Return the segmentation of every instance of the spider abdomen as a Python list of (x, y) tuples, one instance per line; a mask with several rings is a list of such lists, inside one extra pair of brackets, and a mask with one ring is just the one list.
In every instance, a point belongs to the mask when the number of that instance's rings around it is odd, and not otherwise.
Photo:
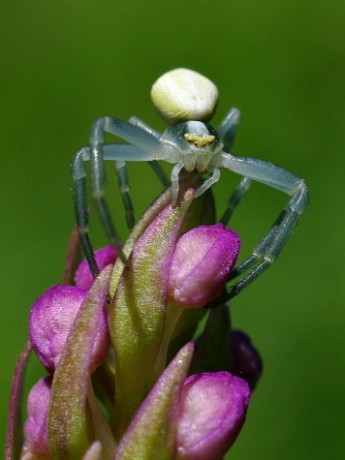
[(211, 119), (215, 110), (218, 98), (218, 91), (216, 86), (209, 79), (198, 73), (189, 69), (182, 68), (178, 68), (164, 74), (152, 85), (151, 96), (154, 105), (163, 118), (170, 124), (185, 120), (190, 120), (207, 121)]

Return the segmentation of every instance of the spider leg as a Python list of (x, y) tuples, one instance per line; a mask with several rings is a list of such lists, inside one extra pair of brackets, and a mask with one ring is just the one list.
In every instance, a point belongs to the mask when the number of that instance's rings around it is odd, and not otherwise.
[(172, 199), (172, 203), (173, 207), (177, 202), (179, 189), (179, 174), (184, 167), (184, 162), (185, 161), (181, 160), (177, 163), (176, 163), (171, 172), (171, 183)]
[[(154, 160), (149, 162), (150, 167), (151, 167), (161, 182), (164, 187), (166, 188), (170, 186), (170, 181), (163, 169), (158, 162)], [(161, 137), (160, 133), (154, 130), (138, 117), (136, 116), (132, 116), (129, 120), (129, 122), (137, 126), (138, 126), (146, 131), (150, 134), (154, 136), (157, 140)]]
[[(150, 160), (151, 156), (149, 154), (132, 147), (128, 144), (107, 144), (105, 147), (106, 151), (105, 156), (105, 160), (114, 160), (116, 164), (117, 174), (123, 203), (126, 214), (127, 228), (132, 229), (135, 223), (134, 212), (131, 198), (129, 193), (130, 189), (125, 160), (123, 159), (119, 160), (120, 156), (132, 161), (147, 161), (150, 165), (155, 164), (152, 167), (161, 179), (164, 177), (166, 180), (163, 184), (170, 187), (170, 182), (166, 177), (164, 172), (157, 162), (156, 160)], [(141, 121), (140, 127), (146, 126), (144, 127), (150, 134), (154, 131)], [(154, 132), (154, 135), (158, 142), (158, 133)], [(134, 124), (133, 120), (133, 116), (130, 121)], [(135, 118), (136, 124), (139, 119)]]
[(213, 173), (212, 174), (212, 175), (202, 183), (202, 185), (197, 189), (195, 197), (197, 197), (201, 195), (215, 183), (219, 180), (220, 176), (220, 171), (218, 167), (214, 166), (209, 166), (208, 170)]
[[(99, 272), (89, 235), (89, 226), (86, 183), (86, 173), (84, 163), (86, 161), (92, 161), (92, 147), (85, 147), (75, 154), (72, 163), (72, 169), (74, 196), (76, 220), (80, 236), (82, 248), (91, 270), (92, 274), (96, 277)], [(114, 161), (121, 165), (122, 162), (129, 161), (150, 161), (151, 155), (130, 144), (113, 143), (115, 144), (104, 144), (102, 151), (102, 159)], [(107, 215), (107, 207), (101, 205), (100, 214), (108, 236), (118, 251), (118, 245), (117, 240), (112, 239), (116, 234), (115, 230), (110, 227), (112, 225), (109, 213)], [(97, 192), (98, 196), (104, 196), (104, 176), (102, 180), (99, 174), (95, 174), (98, 181), (96, 185), (100, 188), (94, 188)], [(121, 257), (121, 249), (118, 256)], [(102, 161), (102, 168), (104, 166)]]
[(219, 136), (223, 139), (224, 149), (226, 151), (230, 150), (234, 142), (240, 118), (240, 111), (236, 108), (232, 108), (227, 114), (216, 130)]
[(232, 278), (242, 274), (249, 270), (236, 284), (232, 286), (230, 291), (226, 296), (227, 299), (234, 297), (265, 271), (274, 261), (282, 250), (293, 230), (300, 216), (304, 211), (308, 202), (308, 190), (304, 180), (275, 165), (264, 161), (248, 158), (238, 158), (226, 153), (222, 153), (220, 160), (220, 165), (232, 171), (282, 191), (291, 196), (285, 208), (271, 228), (255, 248), (252, 256), (247, 259), (235, 269)]
[(224, 213), (220, 221), (222, 224), (227, 225), (232, 216), (235, 209), (238, 205), (249, 188), (251, 184), (251, 179), (244, 177), (239, 184), (235, 189), (229, 199)]
[(92, 246), (89, 236), (89, 228), (88, 211), (86, 185), (86, 174), (84, 165), (87, 155), (84, 154), (84, 149), (83, 149), (76, 153), (73, 159), (72, 166), (73, 187), (74, 195), (74, 200), (76, 220), (80, 238), (80, 240), (84, 255), (89, 263), (90, 270), (94, 277), (98, 275), (99, 271)]
[[(158, 139), (152, 134), (138, 126), (110, 117), (105, 117), (97, 120), (91, 129), (90, 142), (91, 152), (90, 150), (92, 194), (95, 200), (98, 211), (110, 242), (119, 250), (118, 240), (119, 240), (116, 230), (112, 222), (108, 208), (104, 198), (104, 187), (105, 179), (103, 147), (105, 131), (118, 136), (136, 145), (139, 144), (144, 147), (152, 149), (157, 152), (159, 144)], [(129, 184), (124, 161), (116, 164), (122, 199), (125, 209), (128, 226), (131, 228), (134, 223), (133, 207), (129, 195)], [(114, 158), (115, 162), (120, 161), (118, 158)]]
[(134, 227), (135, 221), (133, 204), (130, 195), (130, 188), (128, 175), (125, 161), (120, 160), (115, 161), (118, 181), (122, 199), (122, 201), (125, 211), (127, 226), (130, 230)]
[(129, 122), (134, 125), (139, 127), (154, 137), (158, 140), (161, 136), (161, 134), (157, 131), (152, 128), (140, 118), (136, 116), (132, 116), (131, 118), (130, 116)]

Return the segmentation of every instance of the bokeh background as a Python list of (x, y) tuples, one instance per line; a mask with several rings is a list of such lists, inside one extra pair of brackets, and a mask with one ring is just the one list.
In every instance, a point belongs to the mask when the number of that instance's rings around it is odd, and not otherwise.
[[(248, 332), (263, 355), (265, 372), (253, 397), (246, 424), (229, 457), (236, 459), (341, 459), (344, 454), (344, 318), (344, 163), (345, 141), (345, 10), (342, 0), (304, 2), (293, 0), (229, 0), (117, 1), (63, 0), (52, 2), (41, 0), (0, 0), (0, 163), (1, 195), (0, 203), (1, 305), (1, 442), (4, 438), (11, 374), (17, 357), (26, 339), (28, 311), (34, 299), (50, 286), (60, 282), (67, 245), (74, 220), (69, 164), (73, 153), (87, 143), (89, 129), (94, 119), (106, 114), (126, 119), (135, 113), (158, 130), (165, 129), (149, 100), (149, 90), (155, 79), (165, 71), (181, 66), (193, 68), (208, 76), (218, 85), (221, 97), (214, 121), (216, 125), (231, 106), (240, 107), (242, 119), (233, 153), (273, 161), (305, 178), (311, 190), (311, 205), (278, 261), (267, 273), (233, 302), (233, 325)], [(230, 224), (243, 236), (243, 257), (248, 253), (287, 200), (283, 194), (255, 183)], [(159, 191), (160, 184), (146, 164), (134, 164), (129, 166), (133, 196), (138, 217)], [(108, 171), (108, 196), (121, 233), (125, 237), (124, 218), (110, 164)], [(214, 188), (220, 211), (239, 178), (224, 171), (221, 180)], [(97, 245), (105, 244), (105, 238), (94, 215), (91, 232)], [(42, 372), (34, 359), (28, 373), (29, 385)]]

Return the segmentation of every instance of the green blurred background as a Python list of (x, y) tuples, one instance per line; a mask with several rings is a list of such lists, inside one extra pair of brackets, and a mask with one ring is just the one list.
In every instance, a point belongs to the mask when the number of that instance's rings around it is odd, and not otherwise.
[[(246, 330), (262, 353), (265, 371), (251, 404), (246, 425), (231, 452), (233, 459), (344, 459), (344, 291), (343, 284), (344, 262), (345, 40), (345, 9), (343, 1), (252, 0), (114, 1), (85, 1), (0, 0), (0, 102), (1, 112), (0, 157), (1, 199), (0, 203), (1, 285), (1, 441), (4, 436), (11, 375), (17, 357), (26, 339), (28, 311), (34, 299), (50, 286), (60, 282), (67, 244), (74, 219), (69, 166), (73, 152), (87, 143), (89, 129), (94, 119), (105, 114), (126, 119), (135, 113), (160, 131), (165, 128), (149, 101), (150, 86), (161, 73), (179, 66), (191, 67), (210, 77), (218, 86), (221, 97), (214, 123), (218, 123), (232, 105), (241, 108), (242, 118), (234, 153), (272, 161), (305, 178), (311, 190), (310, 207), (278, 261), (266, 274), (233, 302), (233, 320), (236, 327)], [(243, 256), (247, 254), (287, 200), (283, 194), (255, 183), (231, 224), (243, 236)], [(129, 168), (137, 216), (143, 211), (160, 189), (159, 183), (146, 164), (132, 164)], [(221, 210), (238, 178), (224, 171), (214, 190)], [(124, 219), (115, 183), (109, 179), (109, 193), (121, 233), (125, 235)], [(106, 241), (95, 217), (92, 228), (94, 240), (100, 245)], [(33, 383), (42, 370), (33, 360), (28, 377)]]

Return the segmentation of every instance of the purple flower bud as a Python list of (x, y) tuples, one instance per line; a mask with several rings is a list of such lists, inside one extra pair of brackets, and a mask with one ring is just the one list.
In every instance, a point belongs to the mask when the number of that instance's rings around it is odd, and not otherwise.
[(247, 408), (250, 400), (250, 390), (248, 385), (245, 381), (226, 372), (196, 374), (186, 379), (181, 395), (179, 415), (177, 422), (177, 460), (219, 460), (228, 450), (234, 442), (244, 422)]
[[(31, 309), (29, 323), (29, 333), (32, 346), (42, 363), (50, 372), (54, 371), (58, 364), (60, 356), (74, 321), (81, 306), (88, 293), (78, 288), (78, 287), (66, 285), (58, 285), (51, 288), (38, 298)], [(93, 356), (91, 361), (92, 367), (95, 366), (102, 361), (108, 349), (109, 341), (106, 312), (104, 311), (103, 317), (99, 320), (98, 333), (93, 348)]]
[[(83, 260), (79, 265), (76, 271), (74, 280), (77, 287), (84, 290), (89, 290), (93, 282), (93, 277), (90, 271), (89, 266), (86, 260)], [(114, 264), (116, 260), (117, 255), (113, 246), (107, 246), (95, 251), (95, 258), (98, 266), (100, 270), (101, 270), (110, 264)]]
[(240, 331), (233, 331), (231, 335), (231, 372), (236, 375), (244, 379), (250, 386), (253, 391), (262, 373), (262, 360), (256, 348), (252, 344), (250, 339), (247, 335)]
[(229, 275), (235, 264), (240, 248), (240, 239), (236, 232), (227, 229), (222, 223), (210, 226), (201, 226), (193, 229), (181, 236), (177, 243), (173, 257), (170, 272), (168, 297), (170, 301), (185, 307), (201, 307), (214, 298), (222, 289)]
[[(46, 377), (38, 381), (31, 389), (28, 398), (27, 419), (24, 426), (24, 430), (25, 440), (23, 450), (24, 458), (41, 458), (41, 455), (48, 455), (49, 453), (47, 429), (48, 419), (48, 412), (51, 388), (51, 377)], [(30, 452), (31, 456), (28, 456)]]

